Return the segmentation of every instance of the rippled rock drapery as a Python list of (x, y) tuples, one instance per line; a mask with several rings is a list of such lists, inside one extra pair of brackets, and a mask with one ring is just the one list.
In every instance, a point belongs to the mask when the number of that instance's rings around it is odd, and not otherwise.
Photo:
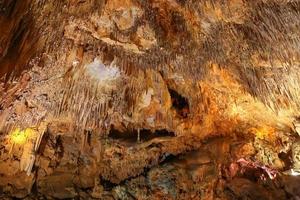
[(0, 8), (0, 198), (14, 197), (34, 199), (40, 197), (48, 198), (153, 199), (232, 199), (236, 198), (265, 199), (279, 199), (296, 198), (300, 196), (296, 189), (298, 177), (293, 177), (299, 168), (299, 138), (300, 74), (299, 70), (300, 18), (300, 3), (296, 0), (224, 0), (122, 0), (66, 0), (60, 1), (40, 0), (1, 0)]

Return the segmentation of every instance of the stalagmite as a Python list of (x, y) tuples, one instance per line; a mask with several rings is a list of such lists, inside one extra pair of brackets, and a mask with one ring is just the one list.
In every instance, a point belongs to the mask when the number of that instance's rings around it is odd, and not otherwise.
[(30, 128), (27, 128), (25, 131), (26, 136), (27, 134), (27, 139), (23, 147), (23, 152), (20, 161), (20, 169), (21, 171), (25, 171), (27, 175), (30, 175), (31, 171), (35, 161), (35, 149), (36, 141), (38, 136), (38, 132), (37, 131)]
[(137, 132), (137, 142), (140, 143), (141, 142), (140, 135), (140, 129), (138, 127)]
[(35, 162), (37, 152), (41, 143), (47, 125), (43, 122), (39, 128), (38, 130), (34, 128), (28, 128), (24, 130), (24, 134), (26, 135), (26, 141), (24, 141), (22, 155), (20, 159), (20, 169), (21, 171), (25, 171), (28, 176), (30, 175)]

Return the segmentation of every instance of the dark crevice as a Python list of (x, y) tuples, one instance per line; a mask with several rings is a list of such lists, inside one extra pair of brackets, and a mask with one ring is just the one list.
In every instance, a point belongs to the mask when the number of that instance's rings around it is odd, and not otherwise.
[(92, 131), (89, 130), (85, 130), (84, 132), (85, 142), (87, 145), (91, 146), (92, 135)]
[(59, 159), (63, 158), (64, 152), (64, 148), (62, 139), (61, 135), (57, 135), (59, 136), (56, 136), (55, 141), (56, 139), (55, 148), (56, 149), (55, 153)]
[[(109, 138), (120, 141), (130, 143), (136, 143), (138, 140), (138, 130), (136, 129), (132, 130), (120, 131), (112, 127), (110, 130), (109, 134)], [(160, 130), (153, 131), (146, 129), (140, 129), (140, 142), (145, 142), (151, 140), (155, 138), (164, 137), (174, 137), (175, 135), (175, 133), (174, 132), (170, 132), (164, 129)]]
[(185, 6), (187, 2), (187, 0), (176, 0), (181, 6)]
[(189, 104), (187, 99), (174, 90), (170, 89), (168, 89), (171, 97), (172, 103), (172, 108), (174, 108), (181, 117), (186, 118), (188, 117), (189, 111)]
[(105, 191), (110, 191), (119, 184), (116, 184), (104, 179), (101, 177), (100, 180), (101, 180), (101, 184), (103, 187)]
[(293, 164), (292, 159), (292, 154), (291, 150), (286, 153), (282, 152), (278, 154), (278, 157), (284, 162), (284, 166), (283, 170), (287, 170), (291, 169)]
[(11, 17), (13, 12), (15, 9), (17, 2), (17, 0), (3, 0), (5, 1), (0, 1), (0, 15), (4, 14), (7, 17)]
[(169, 153), (165, 153), (161, 155), (159, 161), (160, 159), (160, 165), (165, 165), (163, 164), (169, 163), (177, 159), (178, 159), (179, 155), (174, 155)]

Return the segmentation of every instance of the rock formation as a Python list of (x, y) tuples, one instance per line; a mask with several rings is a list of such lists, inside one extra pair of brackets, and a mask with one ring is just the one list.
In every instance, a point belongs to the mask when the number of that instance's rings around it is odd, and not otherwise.
[(0, 0), (0, 199), (22, 198), (26, 199), (277, 199), (300, 199), (300, 170), (299, 132), (300, 122), (300, 2), (295, 0), (67, 0)]

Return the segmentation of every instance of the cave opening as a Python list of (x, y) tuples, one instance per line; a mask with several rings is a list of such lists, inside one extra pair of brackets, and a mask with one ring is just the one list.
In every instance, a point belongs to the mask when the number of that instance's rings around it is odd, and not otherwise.
[(172, 104), (172, 108), (174, 108), (181, 117), (186, 118), (188, 117), (189, 111), (189, 104), (187, 99), (181, 95), (176, 91), (171, 89), (168, 89), (171, 97)]
[(101, 177), (100, 180), (101, 184), (103, 187), (105, 191), (111, 191), (113, 188), (117, 186), (117, 184), (110, 182), (112, 181), (106, 180), (105, 179)]

